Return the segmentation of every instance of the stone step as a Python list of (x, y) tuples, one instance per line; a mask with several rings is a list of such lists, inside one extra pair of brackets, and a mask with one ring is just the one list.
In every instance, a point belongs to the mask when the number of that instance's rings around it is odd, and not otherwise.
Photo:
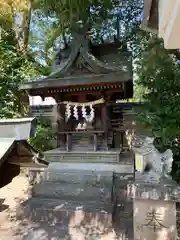
[[(107, 204), (103, 204), (95, 201), (84, 201), (79, 202), (71, 201), (66, 201), (51, 199), (42, 198), (42, 199), (34, 197), (24, 203), (23, 204), (23, 218), (30, 220), (35, 223), (45, 223), (59, 225), (65, 226), (63, 227), (69, 226), (73, 227), (83, 222), (83, 224), (102, 224), (107, 227), (112, 226), (112, 206)], [(19, 216), (19, 220), (22, 216), (22, 210)]]
[(37, 169), (33, 168), (29, 170), (29, 176), (35, 179), (36, 177), (37, 181), (34, 182), (41, 182), (45, 181), (48, 182), (71, 183), (93, 184), (107, 185), (112, 184), (113, 172), (116, 172), (121, 175), (122, 175), (121, 180), (126, 180), (127, 176), (133, 178), (132, 167), (127, 165), (111, 164), (98, 164), (86, 163), (88, 164), (80, 163), (60, 163), (55, 162), (57, 163), (50, 163), (47, 169)]
[(69, 163), (55, 162), (49, 164), (48, 168), (44, 169), (30, 169), (30, 171), (29, 176), (35, 179), (35, 182), (40, 182), (44, 181), (51, 182), (57, 182), (62, 183), (60, 182), (69, 183), (81, 183), (85, 184), (86, 183), (92, 184), (99, 183), (103, 185), (110, 184), (112, 183), (112, 179), (113, 173), (114, 172), (125, 174), (127, 173), (132, 174), (134, 168), (130, 165), (117, 164), (87, 163)]
[(84, 150), (84, 146), (83, 144), (83, 149), (76, 148), (69, 152), (65, 151), (60, 151), (60, 149), (55, 149), (45, 152), (44, 153), (45, 159), (49, 162), (78, 162), (87, 163), (85, 162), (91, 163), (95, 162), (102, 163), (118, 163), (120, 159), (120, 150), (114, 151), (108, 151), (108, 152), (104, 150), (94, 152), (93, 148), (95, 148), (92, 145), (92, 149), (88, 149), (88, 151)]
[[(67, 226), (66, 228), (61, 226), (60, 224), (54, 224), (44, 223), (40, 222), (42, 223), (31, 224), (31, 227), (29, 228), (27, 223), (27, 226), (24, 226), (25, 230), (23, 236), (21, 232), (20, 233), (18, 236), (19, 237), (18, 240), (20, 239), (27, 240), (45, 240), (49, 239), (58, 240), (70, 240), (72, 239), (70, 234), (69, 233), (69, 229)], [(16, 236), (18, 234), (17, 232)], [(78, 234), (77, 237), (79, 237)], [(26, 229), (27, 227), (27, 231)]]
[[(119, 227), (119, 225), (122, 226), (121, 222), (122, 221), (118, 222), (118, 227), (113, 224), (112, 219), (112, 206), (110, 205), (101, 204), (96, 201), (90, 201), (80, 202), (66, 201), (51, 199), (42, 199), (33, 197), (22, 204), (23, 210), (19, 216), (19, 220), (26, 219), (28, 226), (30, 222), (32, 227), (27, 227), (26, 233), (23, 237), (24, 240), (39, 240), (54, 239), (59, 240), (63, 239), (76, 240), (93, 240), (91, 239), (97, 240), (101, 239), (106, 240), (133, 240), (133, 238), (126, 237), (126, 235), (130, 236), (129, 232), (131, 231), (133, 234), (133, 230), (130, 225)], [(24, 229), (26, 227), (23, 223)], [(125, 219), (120, 219), (123, 221)]]
[(65, 227), (60, 224), (56, 224), (42, 223), (42, 222), (37, 224), (37, 227), (34, 223), (34, 226), (30, 228), (27, 227), (25, 234), (21, 235), (18, 236), (17, 240), (21, 239), (26, 240), (45, 240), (49, 239), (54, 240), (101, 240), (99, 239), (108, 240), (125, 240), (125, 238), (123, 237), (118, 237), (115, 232), (113, 228), (114, 227), (103, 228), (103, 226), (96, 226), (87, 224), (86, 226), (85, 224), (78, 226), (80, 225), (73, 227), (69, 226)]
[(112, 205), (110, 204), (99, 202), (95, 200), (83, 201), (73, 201), (71, 200), (69, 201), (57, 199), (47, 198), (31, 197), (31, 198), (22, 203), (21, 206), (25, 209), (33, 210), (34, 209), (39, 209), (43, 210), (47, 209), (55, 211), (78, 211), (82, 210), (86, 212), (102, 212), (111, 213), (112, 211)]
[(98, 184), (103, 186), (104, 185), (112, 185), (112, 173), (106, 174), (103, 172), (90, 172), (74, 171), (60, 172), (55, 170), (49, 171), (50, 170), (45, 170), (45, 172), (41, 174), (42, 176), (42, 181), (49, 182), (67, 183), (82, 184), (87, 184), (96, 185)]
[(107, 166), (103, 166), (103, 164), (75, 163), (66, 163), (56, 162), (54, 163), (50, 163), (47, 169), (37, 169), (33, 168), (29, 170), (29, 176), (35, 179), (35, 178), (38, 180), (34, 182), (38, 182), (46, 181), (51, 182), (57, 182), (62, 183), (60, 182), (69, 183), (84, 183), (82, 184), (88, 183), (92, 184), (97, 183), (101, 183), (105, 184), (112, 183), (112, 179), (113, 173), (111, 164)]
[(112, 175), (113, 172), (118, 173), (133, 173), (134, 169), (132, 165), (133, 164), (128, 164), (128, 162), (124, 163), (112, 163), (114, 164), (108, 163), (90, 163), (88, 162), (84, 163), (78, 162), (74, 163), (68, 162), (54, 162), (50, 163), (47, 170), (55, 170), (61, 172), (71, 172), (78, 171), (84, 173), (100, 173), (104, 172), (104, 174), (105, 176), (109, 174)]
[(63, 172), (58, 170), (44, 169), (30, 169), (29, 172), (29, 179), (35, 179), (33, 180), (37, 183), (44, 182), (51, 182), (62, 184), (60, 183), (75, 184), (85, 184), (93, 186), (112, 186), (112, 182), (113, 176), (112, 172), (108, 173), (109, 172), (95, 172), (91, 171), (65, 170)]
[(32, 196), (38, 197), (51, 198), (56, 198), (64, 200), (91, 200), (104, 201), (111, 202), (111, 194), (112, 188), (111, 186), (107, 187), (105, 185), (102, 189), (101, 186), (95, 186), (79, 184), (62, 184), (56, 183), (46, 182), (44, 183), (37, 184), (33, 187), (32, 192)]
[(92, 163), (118, 163), (119, 161), (119, 155), (106, 156), (102, 156), (88, 155), (89, 154), (83, 155), (84, 154), (78, 155), (76, 154), (71, 156), (67, 156), (62, 154), (63, 155), (51, 155), (45, 156), (45, 160), (49, 162), (70, 162), (74, 163), (78, 162), (87, 163), (85, 162)]

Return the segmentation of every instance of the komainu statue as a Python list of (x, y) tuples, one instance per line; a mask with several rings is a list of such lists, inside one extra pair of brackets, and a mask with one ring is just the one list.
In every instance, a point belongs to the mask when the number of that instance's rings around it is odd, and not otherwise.
[(140, 175), (144, 176), (145, 180), (148, 182), (159, 182), (162, 178), (171, 179), (171, 178), (170, 174), (172, 169), (173, 155), (172, 151), (169, 149), (164, 152), (165, 153), (160, 153), (155, 147), (153, 144), (154, 140), (154, 138), (147, 137), (143, 137), (135, 136), (132, 141), (132, 149), (133, 149), (135, 153), (136, 163), (136, 168)]

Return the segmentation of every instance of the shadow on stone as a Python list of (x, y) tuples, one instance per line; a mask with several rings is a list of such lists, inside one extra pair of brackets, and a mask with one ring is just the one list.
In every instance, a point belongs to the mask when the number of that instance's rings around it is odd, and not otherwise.
[(44, 200), (44, 198), (40, 204), (41, 200), (33, 198), (23, 203), (23, 210), (22, 207), (16, 217), (22, 222), (17, 230), (16, 235), (21, 235), (23, 240), (31, 240), (60, 239), (78, 240), (93, 239), (104, 239), (111, 240), (115, 239), (115, 232), (113, 231), (111, 210), (107, 211), (100, 208), (97, 203), (93, 202), (89, 202), (85, 204), (81, 203), (77, 204), (76, 202), (61, 203), (61, 200)]

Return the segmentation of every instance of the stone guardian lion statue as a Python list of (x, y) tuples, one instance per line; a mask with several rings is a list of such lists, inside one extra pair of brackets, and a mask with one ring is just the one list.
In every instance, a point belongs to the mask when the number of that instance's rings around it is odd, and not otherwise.
[(164, 153), (160, 153), (155, 147), (153, 144), (154, 140), (155, 139), (150, 137), (134, 136), (132, 140), (132, 148), (135, 153), (135, 157), (140, 157), (141, 161), (141, 170), (138, 172), (142, 175), (146, 175), (149, 182), (150, 181), (160, 181), (161, 178), (164, 178), (171, 179), (171, 178), (170, 174), (172, 169), (173, 155), (172, 150), (168, 149)]

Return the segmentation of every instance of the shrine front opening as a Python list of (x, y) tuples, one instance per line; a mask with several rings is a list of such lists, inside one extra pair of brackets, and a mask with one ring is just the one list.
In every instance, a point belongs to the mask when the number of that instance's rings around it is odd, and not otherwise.
[(57, 143), (57, 147), (62, 150), (71, 151), (84, 151), (82, 150), (91, 151), (107, 151), (115, 148), (114, 137), (114, 130), (111, 125), (112, 121), (108, 122), (111, 118), (108, 108), (107, 104), (103, 98), (95, 101), (81, 103), (79, 102), (69, 102), (59, 103), (57, 108), (60, 118), (58, 122)]

